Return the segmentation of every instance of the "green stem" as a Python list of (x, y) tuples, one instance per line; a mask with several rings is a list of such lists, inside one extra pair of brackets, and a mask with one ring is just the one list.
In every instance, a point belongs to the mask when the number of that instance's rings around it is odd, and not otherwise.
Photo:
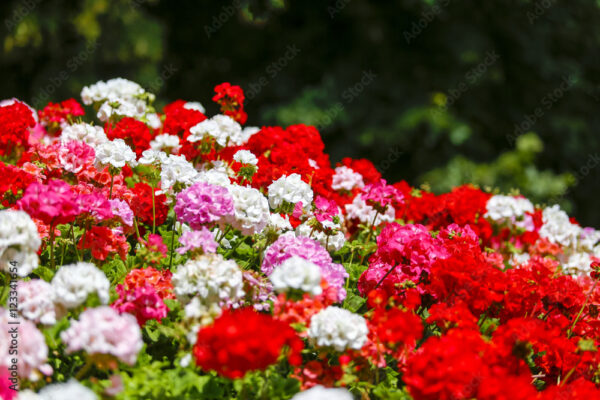
[(60, 265), (64, 265), (64, 258), (66, 247), (66, 245), (63, 241), (61, 244), (61, 256)]
[(169, 268), (170, 270), (172, 266), (172, 265), (174, 249), (174, 245), (175, 229), (176, 219), (174, 216), (172, 227), (172, 236), (170, 253)]
[(92, 367), (92, 363), (88, 360), (86, 360), (86, 362), (83, 367), (79, 370), (75, 377), (75, 378), (77, 381), (81, 381), (85, 375), (90, 369)]
[[(354, 248), (351, 253), (350, 260), (351, 261), (347, 264), (351, 267), (353, 261), (354, 255)], [(350, 280), (351, 278), (350, 273), (346, 282), (346, 288), (345, 286), (346, 291), (348, 291)]]
[[(81, 261), (81, 257), (77, 247), (77, 244), (74, 232), (74, 221), (71, 225), (71, 234), (74, 246), (74, 248), (78, 261)], [(62, 265), (62, 261), (61, 259), (61, 263)], [(64, 253), (63, 254), (64, 256)]]
[[(81, 238), (82, 244), (82, 251), (85, 251), (85, 236), (87, 231), (87, 227), (84, 227), (84, 230)], [(83, 254), (81, 254), (81, 258), (83, 261)], [(77, 248), (77, 244), (75, 244), (76, 249)]]
[(141, 235), (140, 237), (139, 229), (137, 221), (137, 217), (134, 217), (134, 225), (137, 237), (138, 242), (140, 241)]
[(229, 258), (232, 255), (242, 242), (244, 240), (240, 239), (236, 244), (229, 252), (225, 258)]
[(111, 174), (111, 181), (109, 193), (109, 199), (112, 199), (113, 186), (114, 182), (114, 176), (115, 175)]
[(592, 295), (598, 282), (597, 278), (594, 282), (594, 284), (586, 297), (586, 298), (576, 317), (567, 333), (568, 338), (571, 338), (573, 331), (574, 328), (587, 304), (591, 295)]
[(156, 226), (155, 219), (156, 212), (155, 205), (155, 194), (153, 186), (152, 189), (152, 217), (153, 215), (152, 222), (152, 232), (154, 235)]
[[(376, 212), (372, 221), (369, 227), (369, 232), (365, 243), (367, 246), (371, 238), (373, 230), (375, 226), (376, 219), (379, 213), (379, 212), (377, 209)], [(361, 256), (361, 260), (360, 263), (362, 264), (366, 255), (366, 253)]]
[(0, 304), (5, 304), (6, 302), (5, 296), (10, 284), (10, 279), (6, 274), (2, 273), (1, 272), (0, 276), (2, 276), (2, 291), (0, 295)]
[(55, 269), (54, 249), (55, 233), (54, 231), (55, 229), (54, 225), (51, 225), (50, 228), (50, 244), (49, 242), (50, 248), (50, 257), (51, 269)]
[(224, 231), (223, 231), (221, 236), (217, 242), (218, 242), (220, 246), (223, 239), (224, 239), (227, 233), (231, 230), (231, 226), (228, 225)]
[(377, 217), (379, 213), (376, 209), (376, 211), (375, 215), (369, 227), (369, 232), (365, 243), (367, 243), (369, 242), (372, 235), (373, 230), (376, 220)]

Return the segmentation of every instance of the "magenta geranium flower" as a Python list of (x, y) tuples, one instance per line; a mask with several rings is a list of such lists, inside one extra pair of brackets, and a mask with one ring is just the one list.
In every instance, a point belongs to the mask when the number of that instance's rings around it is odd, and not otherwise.
[(72, 222), (81, 211), (77, 195), (69, 184), (63, 181), (57, 180), (52, 180), (45, 184), (35, 182), (28, 186), (22, 198), (18, 201), (17, 206), (26, 212), (32, 217), (42, 220), (45, 224), (53, 226), (66, 223)]
[(177, 194), (174, 210), (179, 220), (188, 224), (193, 229), (199, 229), (205, 224), (210, 224), (218, 221), (223, 217), (234, 213), (233, 199), (228, 190), (224, 187), (204, 182), (198, 182), (188, 188)]

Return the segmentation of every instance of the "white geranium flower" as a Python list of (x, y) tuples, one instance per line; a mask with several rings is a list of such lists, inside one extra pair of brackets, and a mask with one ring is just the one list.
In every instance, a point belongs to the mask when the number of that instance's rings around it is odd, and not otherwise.
[(226, 216), (226, 222), (230, 224), (236, 229), (240, 230), (243, 235), (250, 235), (261, 232), (265, 228), (269, 221), (270, 216), (269, 205), (265, 196), (258, 190), (253, 188), (236, 185), (230, 185), (228, 189), (233, 198), (234, 204), (234, 215)]
[(255, 155), (251, 152), (247, 150), (239, 150), (234, 154), (233, 158), (234, 160), (243, 164), (248, 164), (256, 166), (258, 162), (258, 160)]
[(8, 209), (0, 211), (0, 270), (10, 272), (16, 267), (18, 276), (23, 277), (29, 275), (33, 269), (37, 268), (38, 262), (37, 250), (41, 247), (41, 240), (37, 228), (35, 224), (27, 213), (23, 211), (13, 210)]
[(94, 148), (108, 141), (106, 134), (101, 126), (95, 126), (85, 123), (78, 123), (65, 126), (62, 130), (60, 138), (61, 142), (66, 143), (70, 141), (82, 141)]
[(243, 137), (241, 125), (228, 116), (219, 114), (209, 119), (207, 119), (190, 128), (190, 136), (186, 139), (190, 142), (195, 142), (200, 141), (207, 137), (214, 138), (217, 144), (222, 147), (243, 145)]
[(121, 168), (128, 164), (133, 168), (137, 165), (135, 153), (131, 149), (122, 139), (114, 139), (116, 140), (106, 142), (99, 145), (96, 149), (96, 162), (101, 166), (107, 166), (109, 165), (116, 168)]
[(290, 290), (299, 290), (314, 295), (318, 295), (322, 293), (321, 282), (321, 272), (319, 266), (303, 258), (294, 256), (287, 259), (273, 270), (269, 277), (273, 285), (274, 290), (281, 292), (286, 292)]
[(268, 193), (269, 203), (272, 209), (276, 210), (286, 203), (295, 205), (297, 203), (302, 202), (302, 206), (305, 210), (309, 210), (312, 206), (313, 192), (310, 186), (302, 180), (300, 174), (292, 174), (288, 176), (282, 176), (268, 187)]
[(321, 347), (331, 347), (341, 352), (347, 349), (352, 349), (357, 350), (361, 349), (367, 340), (368, 329), (365, 318), (340, 307), (330, 306), (311, 317), (308, 336), (315, 345)]
[(79, 263), (62, 266), (56, 273), (51, 282), (55, 295), (54, 299), (55, 303), (69, 309), (75, 308), (84, 303), (90, 294), (96, 294), (103, 304), (108, 304), (109, 296), (110, 283), (103, 272), (94, 265), (90, 263), (82, 262), (77, 262)]

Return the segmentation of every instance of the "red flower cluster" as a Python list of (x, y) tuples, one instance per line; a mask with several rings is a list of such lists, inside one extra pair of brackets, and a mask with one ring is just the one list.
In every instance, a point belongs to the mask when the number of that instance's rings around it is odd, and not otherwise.
[(29, 185), (37, 181), (36, 177), (22, 169), (9, 164), (6, 164), (0, 161), (0, 175), (2, 179), (0, 183), (0, 195), (1, 193), (0, 201), (4, 207), (9, 207), (15, 204), (17, 200), (21, 198), (24, 192)]
[(44, 109), (38, 112), (40, 122), (47, 127), (47, 129), (53, 132), (60, 130), (60, 124), (64, 122), (73, 122), (75, 117), (82, 116), (85, 114), (84, 110), (80, 104), (81, 103), (72, 98), (58, 103), (49, 102)]
[(416, 346), (417, 340), (421, 338), (423, 334), (423, 326), (420, 317), (411, 311), (405, 311), (396, 306), (389, 307), (375, 307), (368, 321), (369, 333), (369, 341), (375, 344), (377, 348), (383, 350), (383, 354), (389, 354), (400, 362), (404, 362), (409, 354)]
[(445, 335), (428, 339), (415, 355), (409, 359), (403, 378), (408, 387), (410, 393), (415, 400), (443, 400), (476, 398), (480, 400), (503, 399), (532, 399), (536, 397), (536, 391), (530, 383), (531, 379), (529, 371), (522, 369), (516, 371), (508, 369), (509, 365), (494, 364), (493, 346), (485, 342), (481, 337), (478, 331), (465, 329), (452, 329)]
[(187, 108), (185, 106), (187, 102), (183, 100), (177, 100), (165, 106), (164, 111), (165, 118), (163, 126), (164, 132), (174, 135), (177, 135), (185, 139), (189, 134), (189, 129), (206, 119), (206, 116), (198, 110)]
[(252, 136), (244, 147), (258, 157), (258, 172), (253, 176), (252, 185), (257, 188), (268, 186), (283, 175), (300, 174), (304, 181), (311, 183), (315, 193), (327, 197), (332, 191), (330, 187), (332, 172), (328, 155), (324, 153), (324, 146), (319, 133), (314, 127), (303, 125), (294, 125), (284, 129), (277, 127), (267, 127)]
[(172, 273), (168, 270), (158, 270), (152, 267), (147, 268), (133, 269), (126, 276), (123, 284), (129, 291), (139, 287), (143, 287), (147, 285), (151, 285), (162, 299), (174, 299), (173, 288), (171, 281)]
[(288, 324), (274, 319), (268, 315), (258, 313), (251, 308), (245, 308), (233, 311), (226, 311), (210, 326), (201, 329), (198, 333), (197, 341), (194, 347), (194, 353), (197, 365), (206, 370), (213, 370), (222, 375), (229, 378), (238, 378), (243, 376), (246, 372), (254, 370), (262, 370), (276, 362), (282, 353), (284, 346), (290, 347), (287, 357), (290, 364), (297, 365), (301, 362), (300, 352), (303, 347), (303, 342)]
[(114, 126), (109, 123), (105, 124), (105, 132), (109, 140), (118, 139), (123, 139), (135, 152), (138, 157), (140, 157), (143, 151), (150, 147), (150, 142), (153, 137), (149, 127), (143, 122), (130, 117), (125, 117), (120, 120)]
[(35, 125), (35, 121), (32, 110), (28, 106), (20, 102), (16, 101), (9, 105), (0, 107), (0, 156), (10, 155), (15, 148), (25, 151), (28, 147), (28, 142), (30, 131)]
[(129, 246), (126, 240), (125, 236), (114, 231), (108, 227), (102, 226), (93, 226), (82, 236), (78, 246), (79, 249), (90, 249), (93, 257), (103, 261), (110, 255), (118, 254), (123, 260), (126, 260)]
[(220, 104), (222, 113), (229, 116), (241, 124), (245, 123), (247, 119), (247, 115), (244, 109), (243, 103), (245, 99), (244, 94), (240, 86), (231, 85), (230, 83), (226, 82), (220, 84), (215, 87), (215, 95), (212, 100)]
[(340, 365), (330, 365), (329, 360), (325, 357), (318, 360), (314, 360), (307, 362), (303, 367), (296, 367), (291, 377), (292, 377), (300, 381), (301, 390), (306, 390), (314, 386), (319, 385), (327, 387), (333, 387), (343, 376), (343, 371)]
[(163, 194), (155, 194), (160, 189), (154, 188), (154, 189), (148, 184), (141, 182), (136, 184), (131, 190), (133, 193), (133, 198), (129, 201), (129, 205), (139, 221), (152, 227), (153, 221), (152, 193), (154, 190), (154, 209), (155, 225), (158, 226), (163, 224), (166, 220), (169, 209), (169, 207), (166, 203), (167, 197)]

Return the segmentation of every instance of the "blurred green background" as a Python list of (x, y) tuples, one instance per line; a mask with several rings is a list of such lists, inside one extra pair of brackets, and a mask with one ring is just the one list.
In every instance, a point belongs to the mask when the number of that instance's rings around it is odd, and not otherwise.
[(83, 85), (119, 76), (134, 80), (157, 94), (159, 106), (177, 98), (201, 101), (212, 115), (217, 110), (210, 100), (215, 85), (226, 80), (246, 89), (249, 125), (291, 124), (302, 123), (318, 125), (334, 162), (346, 156), (371, 158), (389, 180), (404, 179), (414, 185), (426, 184), (439, 193), (465, 181), (509, 191), (516, 189), (539, 203), (558, 202), (584, 224), (600, 226), (596, 197), (600, 174), (600, 1), (588, 0), (489, 0), (482, 2), (442, 0), (367, 1), (363, 0), (311, 1), (275, 0), (183, 1), (148, 0), (3, 0), (0, 4), (2, 23), (0, 30), (0, 98), (18, 97), (40, 108), (44, 103), (78, 96)]

